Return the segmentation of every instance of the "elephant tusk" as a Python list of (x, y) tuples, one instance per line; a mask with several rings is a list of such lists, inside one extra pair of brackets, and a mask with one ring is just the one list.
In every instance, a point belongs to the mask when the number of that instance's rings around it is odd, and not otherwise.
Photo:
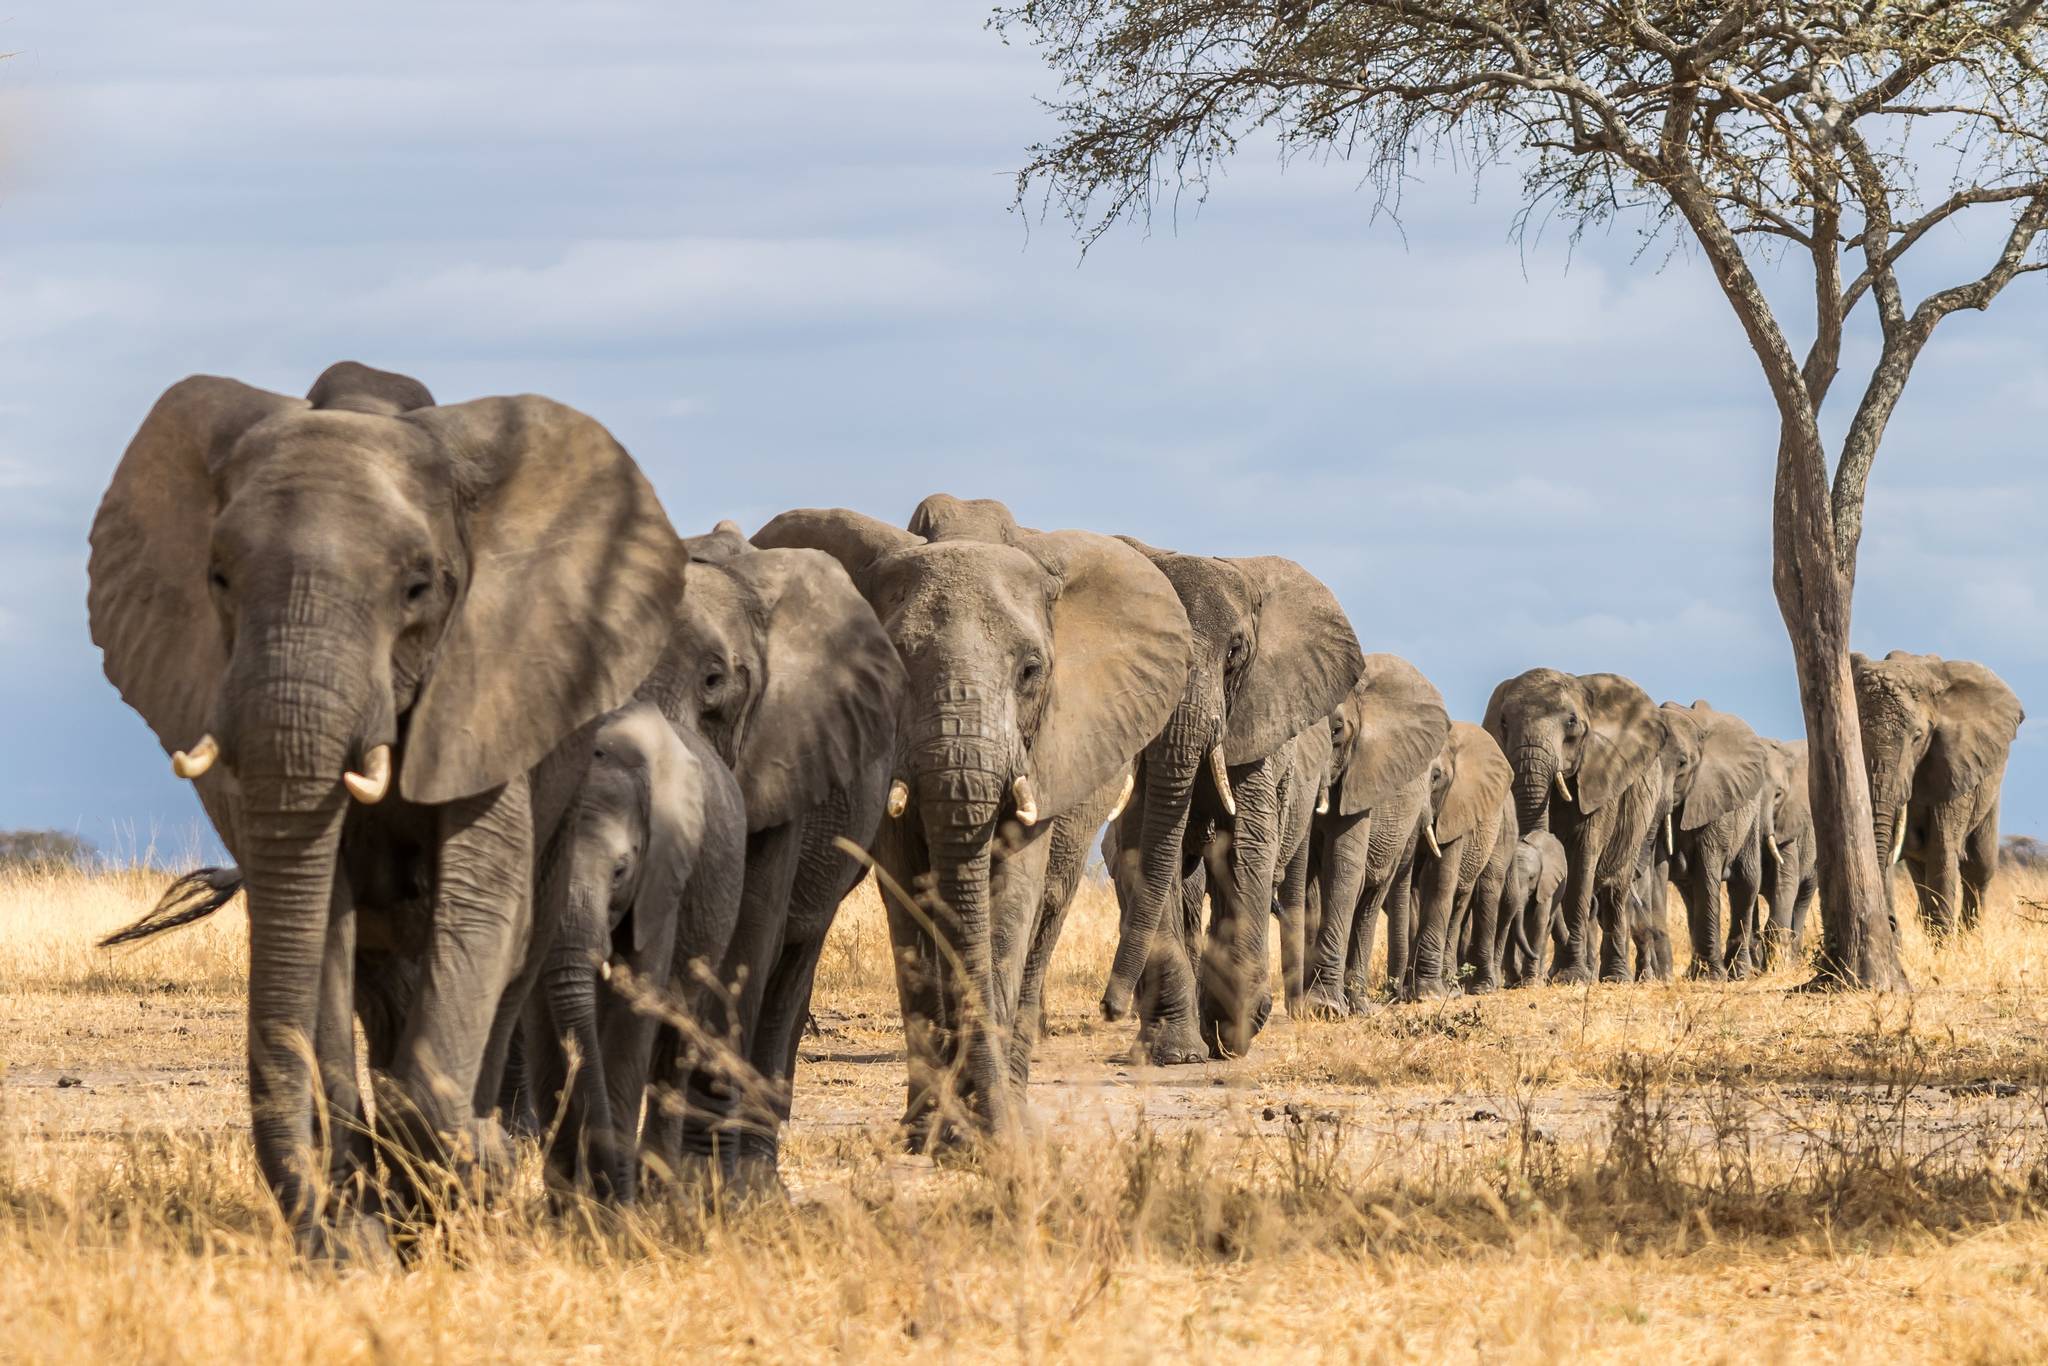
[(1432, 856), (1441, 859), (1442, 852), (1433, 821), (1425, 824), (1423, 834)]
[(380, 744), (371, 749), (366, 758), (366, 774), (346, 771), (343, 776), (343, 782), (354, 799), (365, 805), (374, 805), (383, 799), (389, 790), (391, 775), (391, 753), (388, 745)]
[(1027, 775), (1019, 775), (1013, 781), (1011, 789), (1015, 805), (1016, 818), (1025, 827), (1033, 827), (1039, 819), (1039, 812), (1033, 788)]
[(1112, 822), (1119, 818), (1127, 806), (1134, 791), (1135, 771), (1127, 772), (1119, 794), (1113, 806), (1105, 819), (1105, 823)]
[(1664, 833), (1664, 840), (1667, 854), (1675, 854), (1675, 823), (1673, 815), (1668, 811), (1663, 821)]
[(1565, 801), (1569, 802), (1574, 800), (1572, 792), (1568, 782), (1567, 775), (1560, 769), (1555, 776), (1555, 786), (1558, 793)]
[(1902, 858), (1906, 835), (1906, 825), (1910, 804), (1901, 804), (1895, 819), (1895, 832), (1889, 859), (1890, 865), (1896, 866)]
[(908, 807), (909, 792), (906, 781), (899, 778), (892, 782), (887, 799), (887, 814), (891, 819), (900, 818)]
[(1319, 795), (1319, 799), (1315, 809), (1315, 814), (1321, 815), (1328, 814), (1330, 807), (1329, 791), (1325, 788)]
[(219, 757), (219, 747), (214, 737), (208, 732), (189, 750), (175, 751), (172, 756), (173, 772), (181, 779), (194, 780), (208, 772)]
[(1766, 837), (1763, 842), (1765, 851), (1772, 863), (1776, 865), (1782, 862), (1782, 854), (1774, 838)]
[(1226, 813), (1234, 818), (1237, 812), (1236, 802), (1229, 780), (1222, 747), (1219, 741), (1211, 749), (1208, 758), (1211, 775)]

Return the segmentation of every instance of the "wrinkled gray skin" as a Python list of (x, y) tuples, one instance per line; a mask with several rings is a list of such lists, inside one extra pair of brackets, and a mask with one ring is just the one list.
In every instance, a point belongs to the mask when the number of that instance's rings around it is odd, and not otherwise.
[[(1511, 790), (1514, 774), (1494, 739), (1479, 726), (1457, 721), (1430, 769), (1431, 811), (1422, 846), (1414, 858), (1416, 925), (1412, 949), (1403, 978), (1403, 999), (1432, 999), (1458, 994), (1462, 986), (1474, 994), (1489, 994), (1500, 986), (1497, 932), (1500, 900), (1518, 836)], [(1462, 984), (1453, 964), (1469, 968), (1469, 984)]]
[(905, 1124), (916, 1147), (951, 1143), (972, 1130), (1007, 1133), (1020, 1115), (1013, 1058), (1027, 971), (1049, 959), (1045, 913), (1059, 817), (1087, 803), (1105, 814), (1133, 756), (1165, 723), (1188, 677), (1188, 623), (1172, 588), (1141, 554), (1115, 540), (1085, 532), (1019, 533), (1014, 545), (967, 538), (932, 541), (844, 509), (785, 512), (755, 535), (756, 546), (813, 546), (837, 557), (880, 619), (908, 675), (892, 772), (905, 793), (902, 814), (884, 821), (875, 846), (881, 870), (917, 902), (886, 896), (906, 1026), (909, 1082)]
[(745, 1194), (778, 1190), (779, 1135), (790, 1114), (795, 1061), (823, 942), (841, 903), (866, 872), (866, 864), (837, 845), (841, 838), (866, 851), (883, 819), (905, 683), (902, 665), (873, 611), (835, 558), (815, 549), (756, 549), (728, 522), (712, 533), (687, 539), (688, 577), (667, 650), (639, 693), (674, 724), (699, 734), (737, 778), (744, 800), (747, 834), (741, 923), (718, 979), (734, 991), (707, 996), (702, 1021), (706, 1037), (733, 1040), (750, 1074), (736, 1085), (728, 1068), (687, 1048), (674, 1030), (662, 1031), (660, 1062), (665, 1079), (678, 1057), (692, 1057), (675, 1100), (650, 1116), (645, 1147), (658, 1167), (675, 1174), (715, 1162), (728, 1186)]
[[(567, 891), (536, 997), (546, 1024), (528, 1036), (547, 1042), (536, 1058), (540, 1093), (552, 1097), (569, 1085), (548, 1153), (550, 1173), (563, 1186), (590, 1190), (600, 1198), (629, 1203), (637, 1191), (639, 1118), (653, 1062), (658, 1021), (608, 985), (623, 966), (639, 987), (661, 994), (678, 985), (687, 1010), (701, 1014), (702, 970), (723, 968), (739, 920), (747, 824), (738, 785), (710, 744), (691, 731), (677, 729), (650, 704), (636, 701), (603, 719), (596, 731), (591, 761), (569, 810), (561, 868)], [(576, 1069), (571, 1073), (567, 1047), (575, 1049)]]
[(1762, 952), (1760, 966), (1769, 969), (1780, 955), (1788, 955), (1794, 963), (1802, 961), (1805, 949), (1804, 928), (1817, 888), (1817, 846), (1810, 804), (1807, 743), (1768, 740), (1767, 834), (1764, 843), (1766, 880), (1764, 894), (1770, 910), (1769, 922), (1760, 939)]
[[(1764, 875), (1763, 845), (1767, 840), (1768, 747), (1743, 720), (1698, 701), (1688, 707), (1666, 702), (1661, 711), (1669, 732), (1687, 737), (1680, 749), (1690, 760), (1683, 768), (1669, 828), (1672, 871), (1686, 909), (1691, 943), (1688, 977), (1714, 979), (1748, 976), (1759, 968), (1754, 931), (1756, 906)], [(1729, 932), (1723, 937), (1723, 886), (1727, 889)], [(1649, 905), (1662, 905), (1661, 890)]]
[[(1304, 922), (1315, 813), (1326, 800), (1330, 757), (1328, 723), (1319, 722), (1293, 739), (1238, 792), (1240, 829), (1250, 811), (1272, 810), (1272, 837), (1246, 842), (1215, 838), (1213, 830), (1202, 839), (1203, 861), (1185, 877), (1180, 892), (1178, 933), (1173, 938), (1190, 955), (1189, 970), (1199, 982), (1205, 974), (1234, 970), (1235, 955), (1263, 964), (1268, 956), (1264, 935), (1268, 917), (1255, 908), (1266, 904), (1278, 919), (1284, 947), (1291, 935), (1298, 946)], [(1125, 917), (1135, 900), (1142, 867), (1142, 850), (1119, 843), (1143, 829), (1144, 792), (1136, 789), (1125, 817), (1106, 830), (1101, 847)], [(1246, 988), (1257, 993), (1246, 1039), (1263, 1027), (1271, 1012), (1271, 999), (1262, 977)], [(1220, 1030), (1212, 1033), (1205, 1018), (1203, 1036), (1213, 1058), (1228, 1057)], [(1205, 955), (1229, 953), (1222, 969), (1205, 963)], [(1202, 921), (1205, 903), (1210, 913), (1206, 929)], [(1253, 902), (1263, 889), (1267, 901)], [(1262, 785), (1270, 774), (1271, 794)], [(1240, 897), (1232, 889), (1253, 889)]]
[[(540, 397), (494, 398), (440, 408), (417, 381), (344, 362), (324, 373), (305, 402), (207, 376), (168, 389), (132, 441), (101, 504), (92, 535), (90, 618), (110, 678), (171, 753), (213, 737), (219, 754), (195, 785), (246, 886), (251, 926), (248, 1041), (254, 1142), (264, 1178), (309, 1253), (341, 1249), (331, 1235), (357, 1206), (372, 1153), (356, 1083), (354, 1016), (360, 1012), (379, 1089), (379, 1129), (415, 1161), (396, 1164), (400, 1181), (456, 1163), (470, 1147), (477, 1093), (500, 1002), (528, 944), (536, 870), (546, 865), (589, 752), (589, 726), (626, 699), (654, 661), (681, 578), (673, 531), (634, 462), (596, 421)], [(351, 801), (343, 771), (363, 772), (388, 745), (393, 775), (381, 802)]]
[(1674, 973), (1668, 921), (1668, 894), (1675, 872), (1682, 872), (1683, 862), (1675, 858), (1677, 810), (1689, 791), (1699, 758), (1700, 734), (1697, 725), (1667, 725), (1658, 763), (1658, 783), (1647, 833), (1642, 844), (1628, 898), (1629, 933), (1634, 949), (1633, 973), (1636, 981), (1669, 981)]
[(1288, 1010), (1335, 1017), (1372, 1008), (1367, 975), (1378, 918), (1384, 909), (1388, 930), (1389, 984), (1396, 988), (1409, 955), (1408, 910), (1413, 860), (1431, 807), (1431, 769), (1450, 734), (1451, 723), (1440, 694), (1418, 670), (1395, 655), (1366, 654), (1360, 679), (1330, 717), (1332, 741), (1328, 809), (1317, 816), (1305, 929), (1305, 982), (1288, 973)]
[(1563, 922), (1566, 937), (1550, 973), (1553, 983), (1586, 983), (1597, 973), (1602, 980), (1628, 981), (1629, 891), (1661, 783), (1658, 760), (1665, 739), (1662, 721), (1647, 695), (1635, 683), (1615, 674), (1574, 675), (1537, 668), (1499, 684), (1489, 703), (1484, 723), (1515, 770), (1514, 796), (1521, 833), (1548, 828), (1566, 845), (1569, 866)]
[[(1349, 623), (1331, 591), (1295, 562), (1277, 557), (1223, 559), (1179, 554), (1134, 543), (1165, 576), (1183, 604), (1193, 641), (1184, 689), (1168, 720), (1144, 749), (1131, 808), (1125, 812), (1118, 846), (1138, 853), (1135, 875), (1122, 880), (1126, 896), (1118, 947), (1102, 1002), (1106, 1019), (1122, 1019), (1139, 1006), (1141, 1047), (1157, 1065), (1200, 1062), (1206, 1054), (1242, 1057), (1269, 1011), (1265, 927), (1277, 875), (1290, 740), (1326, 719), (1360, 678), (1364, 661)], [(1167, 906), (1187, 907), (1183, 883), (1199, 867), (1206, 868), (1212, 921), (1204, 943), (1190, 943), (1188, 918), (1166, 916)], [(1223, 766), (1230, 800), (1215, 777)]]
[[(1881, 861), (1904, 862), (1915, 887), (1922, 921), (1936, 938), (1976, 926), (1997, 868), (2000, 791), (2011, 746), (2025, 715), (2018, 699), (1997, 675), (1981, 664), (1895, 651), (1878, 661), (1855, 653), (1851, 660), (1874, 816), (1873, 834)], [(1887, 899), (1893, 895), (1892, 877), (1885, 878)]]
[(1511, 988), (1534, 984), (1541, 981), (1543, 947), (1549, 942), (1560, 919), (1568, 865), (1564, 847), (1552, 833), (1538, 829), (1516, 840), (1501, 898), (1499, 943), (1505, 980)]

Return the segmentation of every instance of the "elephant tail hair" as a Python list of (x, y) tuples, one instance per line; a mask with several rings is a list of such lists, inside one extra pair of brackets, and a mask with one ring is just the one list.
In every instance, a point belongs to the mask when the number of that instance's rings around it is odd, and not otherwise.
[(240, 868), (202, 867), (173, 881), (165, 890), (154, 907), (139, 920), (98, 940), (102, 948), (136, 942), (192, 923), (213, 914), (237, 895), (243, 887), (244, 879)]

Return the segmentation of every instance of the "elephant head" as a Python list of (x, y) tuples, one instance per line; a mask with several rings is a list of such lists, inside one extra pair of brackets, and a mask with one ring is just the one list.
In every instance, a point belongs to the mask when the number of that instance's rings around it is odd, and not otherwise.
[[(418, 382), (351, 364), (332, 367), (301, 401), (221, 378), (190, 377), (164, 392), (129, 445), (101, 502), (91, 535), (89, 615), (107, 675), (190, 779), (245, 874), (251, 923), (250, 1046), (259, 1153), (286, 1153), (304, 1107), (266, 1103), (274, 1086), (304, 1084), (287, 1035), (312, 1038), (343, 817), (394, 792), (408, 804), (432, 805), (487, 792), (522, 776), (572, 732), (627, 700), (658, 652), (682, 577), (674, 533), (636, 464), (595, 420), (540, 397), (491, 398), (438, 407)], [(289, 1208), (292, 1173), (265, 1171)]]
[(1769, 757), (1768, 744), (1737, 716), (1718, 711), (1702, 700), (1686, 707), (1666, 702), (1660, 710), (1677, 756), (1671, 816), (1678, 832), (1696, 831), (1756, 797), (1764, 788)]
[(1435, 759), (1451, 735), (1451, 722), (1438, 690), (1412, 664), (1390, 653), (1365, 654), (1360, 678), (1330, 717), (1332, 755), (1328, 809), (1341, 817), (1369, 812), (1414, 780)]
[[(1127, 1015), (1168, 898), (1179, 880), (1185, 824), (1200, 781), (1225, 814), (1235, 814), (1227, 767), (1262, 762), (1298, 734), (1334, 712), (1362, 675), (1365, 661), (1350, 624), (1332, 592), (1299, 564), (1281, 557), (1213, 558), (1160, 550), (1123, 538), (1146, 555), (1174, 587), (1192, 633), (1192, 651), (1182, 693), (1163, 729), (1144, 751), (1145, 803), (1137, 887), (1120, 939), (1102, 1004), (1108, 1019)], [(1264, 966), (1243, 962), (1237, 971), (1260, 972)]]
[(1807, 745), (1805, 741), (1790, 742), (1767, 740), (1766, 855), (1775, 863), (1783, 857), (1786, 848), (1805, 843), (1811, 836), (1813, 825), (1810, 801)]
[(1424, 835), (1433, 857), (1441, 857), (1443, 849), (1476, 833), (1485, 836), (1493, 828), (1487, 824), (1500, 814), (1516, 776), (1496, 740), (1481, 727), (1463, 721), (1452, 723), (1449, 734), (1430, 766), (1432, 820)]
[(1664, 734), (1657, 710), (1643, 690), (1627, 678), (1612, 674), (1573, 675), (1550, 669), (1535, 669), (1499, 684), (1489, 701), (1484, 724), (1515, 769), (1515, 805), (1522, 832), (1550, 828), (1552, 794), (1582, 816), (1594, 814), (1638, 780), (1663, 749)]
[(753, 538), (760, 548), (813, 547), (835, 556), (879, 617), (907, 672), (890, 808), (921, 840), (965, 978), (949, 991), (965, 1025), (965, 1082), (991, 1128), (1003, 1125), (1005, 1054), (997, 1036), (1014, 1002), (1000, 1001), (992, 967), (990, 873), (999, 825), (1010, 819), (1027, 828), (1076, 806), (1111, 781), (1166, 722), (1188, 674), (1188, 621), (1172, 588), (1142, 555), (1113, 539), (1085, 532), (1019, 533), (1013, 545), (969, 538), (932, 542), (853, 511), (798, 510), (776, 517)]
[(756, 549), (728, 522), (712, 533), (684, 541), (689, 560), (684, 593), (667, 650), (640, 693), (672, 720), (702, 734), (740, 779), (750, 831), (786, 824), (859, 774), (892, 757), (905, 677), (897, 652), (840, 562), (818, 549)]
[(1944, 803), (2000, 778), (2024, 714), (2018, 698), (1994, 672), (1980, 664), (1896, 651), (1877, 661), (1855, 653), (1851, 659), (1866, 767), (1870, 782), (1875, 836), (1880, 858), (1896, 863), (1903, 849), (1906, 811), (1910, 802)]
[(544, 967), (542, 986), (556, 1037), (572, 1040), (581, 1060), (566, 1101), (564, 1140), (586, 1139), (591, 1182), (601, 1198), (631, 1192), (635, 1156), (632, 1144), (612, 1141), (616, 1132), (631, 1132), (639, 1117), (612, 1114), (598, 1019), (599, 982), (618, 945), (638, 962), (675, 933), (675, 922), (707, 825), (707, 786), (727, 776), (710, 772), (653, 705), (637, 700), (605, 718), (596, 732), (592, 757), (568, 816), (570, 833), (563, 854), (567, 890), (566, 905)]

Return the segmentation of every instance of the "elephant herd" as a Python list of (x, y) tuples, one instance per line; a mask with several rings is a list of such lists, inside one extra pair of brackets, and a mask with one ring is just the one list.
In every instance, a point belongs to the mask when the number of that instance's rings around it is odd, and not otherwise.
[[(1816, 860), (1804, 753), (1704, 704), (1659, 706), (1625, 677), (1535, 669), (1498, 686), (1479, 725), (1452, 720), (1437, 689), (1401, 658), (1364, 652), (1333, 592), (1292, 559), (1188, 555), (1101, 533), (1022, 528), (1001, 504), (933, 495), (900, 526), (845, 509), (787, 511), (747, 538), (731, 523), (681, 538), (633, 460), (594, 419), (533, 395), (440, 406), (417, 380), (342, 362), (298, 400), (209, 376), (177, 383), (154, 406), (116, 469), (93, 526), (88, 611), (107, 674), (191, 782), (236, 867), (189, 874), (116, 943), (191, 921), (245, 891), (250, 921), (249, 1072), (254, 1138), (263, 1175), (309, 1251), (422, 1203), (421, 1181), (490, 1173), (501, 1121), (546, 1129), (555, 1185), (626, 1202), (649, 1180), (770, 1190), (821, 945), (840, 903), (872, 866), (883, 889), (906, 1035), (908, 1140), (925, 1149), (1008, 1129), (1020, 1116), (1049, 962), (1099, 835), (1122, 915), (1102, 1012), (1135, 1021), (1140, 1053), (1161, 1065), (1243, 1055), (1271, 1013), (1269, 932), (1277, 925), (1286, 1010), (1335, 1017), (1412, 999), (1535, 983), (1669, 976), (1666, 887), (1686, 903), (1693, 975), (1742, 975), (1801, 945)], [(1983, 666), (1896, 654), (1854, 663), (1881, 848), (1910, 866), (1926, 922), (1942, 931), (1976, 922), (1996, 858), (1998, 788), (2021, 710)], [(375, 1093), (358, 1094), (358, 1024)], [(1385, 982), (1368, 979), (1383, 915)]]

